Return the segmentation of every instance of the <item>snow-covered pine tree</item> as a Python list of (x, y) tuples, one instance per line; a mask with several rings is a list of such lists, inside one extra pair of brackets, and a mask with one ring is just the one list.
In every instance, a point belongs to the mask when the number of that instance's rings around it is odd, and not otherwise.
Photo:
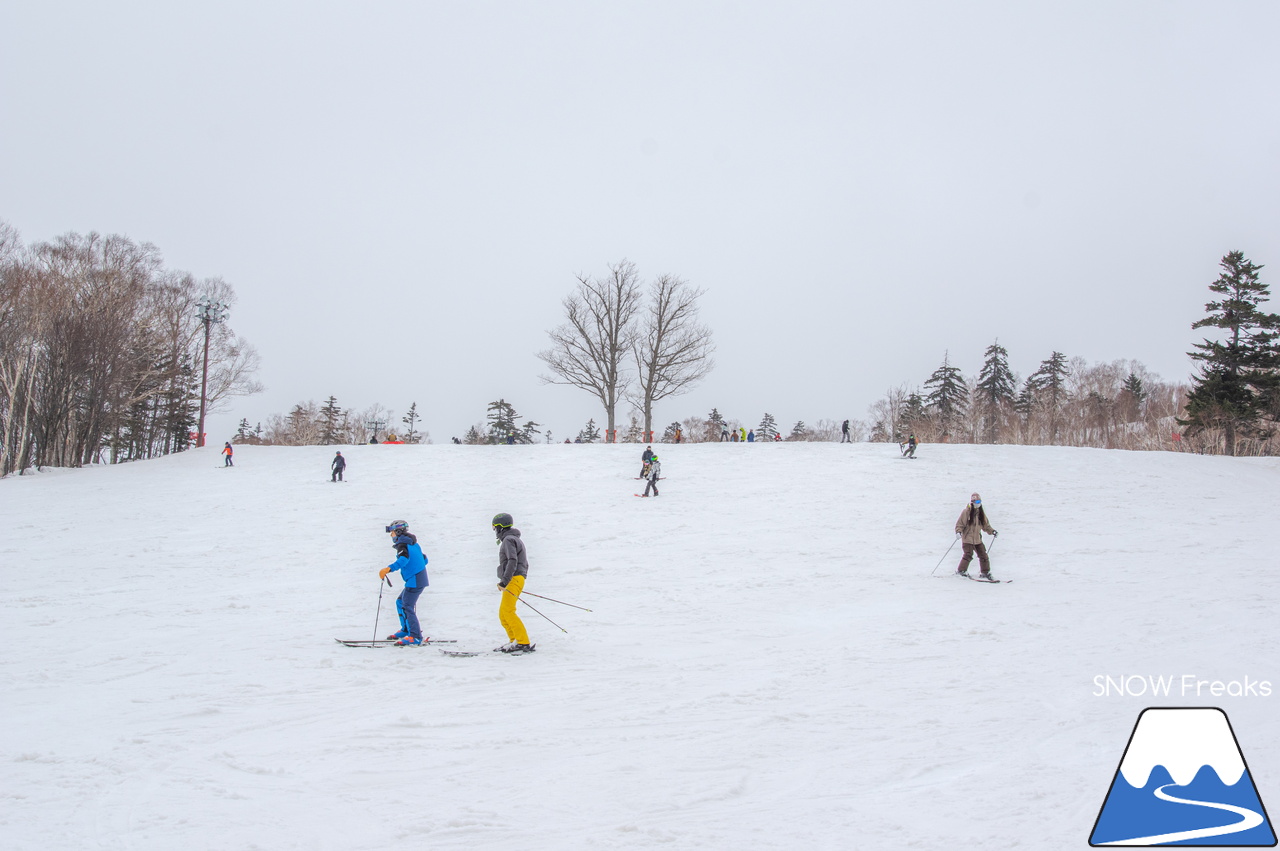
[(723, 416), (719, 413), (718, 408), (713, 407), (712, 411), (707, 417), (705, 421), (705, 440), (710, 441), (720, 441), (722, 432), (725, 430), (727, 424)]
[(600, 433), (592, 417), (579, 433), (577, 437), (582, 443), (593, 443), (600, 438)]
[(1001, 427), (1012, 408), (1017, 390), (1015, 377), (1009, 367), (1007, 350), (999, 344), (997, 339), (985, 352), (985, 359), (976, 384), (978, 405), (981, 410), (983, 433), (986, 443), (998, 443)]
[(777, 427), (776, 420), (772, 414), (766, 412), (756, 430), (756, 437), (757, 441), (767, 441), (772, 442), (779, 431)]
[[(1220, 276), (1208, 288), (1222, 299), (1206, 304), (1206, 317), (1193, 323), (1192, 328), (1214, 327), (1227, 333), (1225, 342), (1207, 340), (1196, 344), (1190, 356), (1202, 364), (1187, 396), (1185, 418), (1178, 421), (1190, 436), (1222, 432), (1221, 450), (1228, 455), (1237, 455), (1239, 438), (1271, 438), (1275, 423), (1264, 424), (1269, 404), (1274, 405), (1280, 385), (1280, 349), (1277, 344), (1280, 315), (1260, 311), (1260, 305), (1269, 299), (1269, 287), (1260, 280), (1259, 272), (1263, 267), (1252, 263), (1238, 250), (1223, 256)], [(1210, 448), (1217, 450), (1219, 444), (1216, 438)]]
[(929, 390), (926, 400), (928, 411), (936, 423), (943, 441), (949, 440), (955, 427), (968, 409), (969, 399), (968, 386), (960, 370), (949, 363), (949, 351), (944, 356), (943, 364), (938, 367), (924, 383), (924, 387)]
[(806, 424), (802, 420), (796, 422), (787, 438), (788, 441), (803, 441), (807, 439), (808, 431)]
[(643, 434), (643, 429), (636, 414), (632, 414), (630, 418), (630, 424), (624, 432), (622, 436), (622, 442), (627, 443), (638, 443), (642, 442)]
[(236, 434), (233, 439), (234, 443), (239, 444), (248, 443), (254, 434), (247, 418), (243, 418), (238, 426)]
[(465, 445), (478, 445), (487, 442), (481, 432), (479, 426), (473, 425), (468, 430), (464, 436), (463, 441)]

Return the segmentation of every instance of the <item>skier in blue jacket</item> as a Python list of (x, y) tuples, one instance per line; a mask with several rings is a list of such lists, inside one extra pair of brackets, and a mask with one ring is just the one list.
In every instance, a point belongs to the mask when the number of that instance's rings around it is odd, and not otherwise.
[(397, 560), (381, 570), (380, 577), (384, 580), (391, 571), (399, 570), (405, 585), (397, 599), (396, 606), (401, 626), (399, 631), (387, 637), (401, 646), (420, 645), (424, 641), (415, 608), (419, 597), (428, 584), (428, 578), (426, 570), (427, 559), (405, 521), (399, 520), (388, 525), (385, 530), (392, 538), (393, 545), (397, 553)]

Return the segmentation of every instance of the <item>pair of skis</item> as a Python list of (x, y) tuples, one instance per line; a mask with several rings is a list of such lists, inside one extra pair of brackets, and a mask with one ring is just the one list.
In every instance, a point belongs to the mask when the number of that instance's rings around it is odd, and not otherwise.
[(448, 640), (425, 638), (421, 644), (417, 645), (397, 645), (398, 639), (374, 640), (347, 640), (335, 638), (335, 641), (345, 646), (352, 647), (362, 647), (371, 648), (393, 646), (417, 647), (432, 644), (457, 643), (456, 640)]
[[(483, 651), (468, 651), (447, 649), (441, 648), (440, 651), (444, 655), (452, 657), (469, 657), (485, 655)], [(526, 655), (535, 651), (537, 645), (530, 645), (529, 649), (525, 650), (505, 651), (494, 650), (493, 652), (508, 656), (513, 656)]]

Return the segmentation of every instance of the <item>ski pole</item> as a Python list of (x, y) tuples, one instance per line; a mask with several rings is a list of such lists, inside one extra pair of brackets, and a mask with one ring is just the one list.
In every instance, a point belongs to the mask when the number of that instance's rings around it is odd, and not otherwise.
[[(381, 581), (379, 584), (379, 594), (377, 611), (375, 619), (375, 624), (373, 637), (373, 641), (377, 642), (378, 627), (378, 623), (380, 619), (381, 602), (383, 594), (383, 585)], [(382, 577), (385, 579), (387, 587), (391, 587), (391, 583), (388, 577)]]
[(531, 596), (579, 609), (590, 612), (594, 611), (592, 609), (575, 605), (540, 595), (534, 594), (530, 592), (524, 591), (523, 595)]
[(952, 542), (947, 551), (939, 561), (931, 573), (931, 576), (935, 574), (937, 570), (950, 552), (954, 547), (955, 542), (961, 537), (958, 533), (956, 537)]
[(518, 595), (513, 594), (509, 589), (505, 588), (503, 590), (507, 593), (516, 597), (519, 602), (523, 602), (527, 606), (542, 617), (547, 620), (563, 632), (567, 633), (568, 631), (542, 613)]
[(994, 535), (991, 544), (987, 548), (988, 555), (994, 547), (994, 545), (999, 535)]

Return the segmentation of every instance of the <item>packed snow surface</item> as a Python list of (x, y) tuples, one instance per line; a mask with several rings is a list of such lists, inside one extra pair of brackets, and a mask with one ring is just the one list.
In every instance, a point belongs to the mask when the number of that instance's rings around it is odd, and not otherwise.
[[(3, 849), (265, 849), (844, 849), (1083, 848), (1139, 713), (1146, 706), (1221, 706), (1228, 714), (1263, 801), (1280, 808), (1280, 698), (1242, 690), (1246, 678), (1279, 686), (1276, 546), (1280, 523), (1278, 460), (1056, 448), (922, 445), (917, 461), (900, 459), (895, 445), (784, 444), (657, 445), (665, 476), (659, 498), (637, 499), (641, 446), (345, 446), (349, 483), (328, 481), (334, 447), (239, 448), (229, 470), (213, 447), (149, 462), (12, 477), (0, 482), (0, 839)], [(376, 575), (394, 557), (384, 525), (407, 519), (429, 558), (430, 585), (418, 608), (428, 633), (484, 655), (451, 659), (432, 649), (349, 649), (332, 640), (386, 635), (395, 628), (393, 597)], [(564, 631), (521, 604), (537, 653), (514, 658), (487, 652), (507, 639), (497, 620), (496, 551), (489, 518), (510, 511), (530, 552), (528, 591), (592, 609), (527, 598)], [(955, 579), (954, 521), (976, 489), (1000, 535), (991, 552), (998, 586)], [(1231, 692), (1132, 693), (1155, 675), (1237, 685)], [(1103, 675), (1130, 689), (1099, 695)]]

